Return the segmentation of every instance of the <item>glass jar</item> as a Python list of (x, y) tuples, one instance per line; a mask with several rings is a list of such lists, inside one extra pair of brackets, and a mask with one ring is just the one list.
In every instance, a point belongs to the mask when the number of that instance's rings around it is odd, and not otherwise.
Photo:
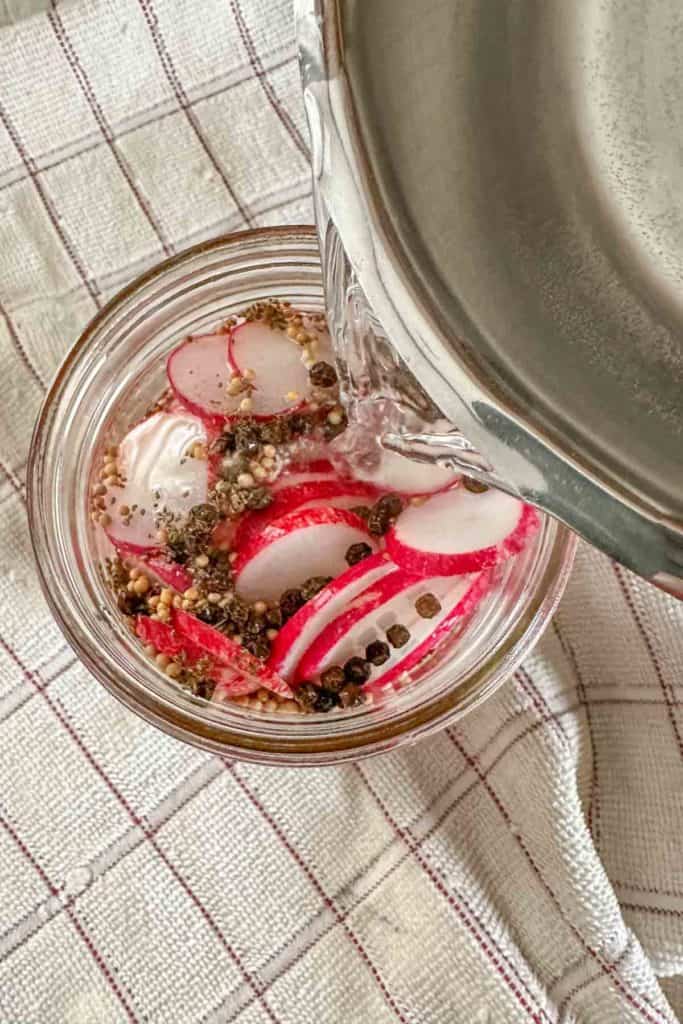
[(269, 228), (236, 234), (196, 246), (155, 267), (120, 292), (89, 324), (63, 363), (46, 399), (34, 433), (28, 470), (30, 527), (43, 589), (56, 619), (73, 649), (95, 677), (129, 708), (169, 734), (216, 753), (262, 763), (304, 765), (339, 763), (397, 747), (450, 724), (487, 697), (509, 676), (538, 639), (549, 620), (566, 584), (575, 551), (575, 536), (548, 517), (523, 553), (502, 567), (499, 580), (459, 636), (454, 636), (413, 673), (414, 681), (382, 701), (340, 713), (300, 715), (257, 712), (235, 705), (208, 703), (183, 691), (152, 664), (125, 625), (100, 574), (97, 536), (89, 514), (89, 483), (105, 448), (149, 408), (165, 387), (165, 358), (184, 336), (204, 331), (253, 302), (270, 297), (286, 298), (307, 311), (324, 309), (319, 253), (313, 227)]

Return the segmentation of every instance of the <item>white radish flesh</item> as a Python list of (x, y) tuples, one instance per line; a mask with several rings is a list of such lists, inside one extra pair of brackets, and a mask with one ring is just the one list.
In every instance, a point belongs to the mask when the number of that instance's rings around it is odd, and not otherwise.
[[(125, 545), (130, 552), (142, 553), (158, 546), (155, 516), (164, 510), (179, 518), (184, 517), (193, 506), (205, 503), (207, 495), (207, 461), (190, 456), (194, 444), (207, 442), (206, 429), (201, 420), (189, 414), (158, 412), (142, 421), (128, 433), (119, 446), (118, 461), (119, 475), (126, 481), (122, 487), (110, 486), (108, 497), (115, 496), (115, 503), (105, 506), (112, 522), (105, 529), (114, 546)], [(127, 507), (129, 515), (121, 517), (120, 510)]]
[[(333, 665), (342, 665), (351, 657), (364, 657), (367, 645), (375, 641), (386, 641), (386, 632), (394, 625), (403, 625), (410, 631), (410, 640), (401, 648), (391, 648), (391, 654), (382, 666), (374, 667), (369, 685), (376, 685), (380, 679), (386, 682), (395, 677), (398, 668), (419, 647), (423, 658), (427, 652), (428, 641), (470, 590), (476, 577), (418, 579), (400, 570), (395, 571), (367, 589), (318, 635), (299, 663), (297, 670), (297, 680), (314, 679), (327, 668)], [(432, 619), (420, 617), (415, 607), (417, 599), (430, 593), (442, 604), (440, 609)]]
[(368, 557), (345, 571), (305, 604), (280, 630), (274, 642), (268, 664), (276, 672), (288, 681), (294, 679), (298, 662), (318, 634), (360, 593), (373, 583), (396, 569), (385, 554), (379, 553)]
[(304, 365), (302, 348), (283, 331), (273, 329), (260, 322), (247, 322), (232, 330), (229, 352), (229, 357), (232, 368), (239, 373), (252, 372), (254, 389), (251, 394), (252, 412), (254, 416), (267, 418), (291, 411), (300, 406), (309, 394), (310, 386), (308, 368)]
[(420, 575), (451, 575), (476, 571), (493, 566), (521, 550), (527, 538), (538, 526), (538, 517), (534, 509), (515, 498), (494, 489), (481, 493), (472, 493), (462, 486), (433, 496), (420, 506), (409, 505), (401, 514), (387, 536), (387, 548), (395, 562), (407, 571)]
[(328, 508), (315, 508), (285, 516), (264, 527), (262, 532), (240, 551), (234, 566), (237, 593), (246, 600), (277, 600), (286, 589), (301, 585), (307, 579), (314, 576), (337, 576), (348, 567), (344, 556), (351, 545), (363, 541), (372, 545), (365, 525), (359, 517), (348, 511)]
[(215, 334), (189, 338), (170, 355), (167, 364), (167, 374), (171, 388), (177, 400), (189, 411), (215, 425), (225, 421), (231, 411), (235, 412), (238, 403), (235, 398), (228, 399), (226, 391), (232, 373), (228, 360), (228, 334)]
[(365, 480), (384, 490), (397, 492), (409, 496), (435, 493), (455, 484), (459, 479), (459, 474), (451, 470), (432, 464), (418, 462), (393, 451), (382, 450), (378, 464), (371, 469), (365, 468), (361, 465), (354, 465), (353, 470), (355, 479)]

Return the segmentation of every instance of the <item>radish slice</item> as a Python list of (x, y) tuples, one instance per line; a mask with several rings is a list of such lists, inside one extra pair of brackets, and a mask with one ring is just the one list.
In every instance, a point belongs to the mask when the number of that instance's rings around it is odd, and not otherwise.
[[(474, 576), (450, 577), (444, 578), (450, 583), (450, 589), (441, 600), (442, 608), (432, 619), (413, 620), (407, 653), (401, 656), (404, 649), (392, 650), (392, 656), (364, 686), (364, 690), (373, 692), (400, 681), (399, 677), (416, 667), (442, 643), (475, 609), (492, 585), (490, 573), (482, 572)], [(417, 596), (425, 592), (436, 593), (441, 589), (435, 580), (424, 580)]]
[(269, 667), (288, 680), (297, 679), (296, 667), (300, 659), (318, 634), (334, 619), (345, 606), (370, 585), (396, 569), (385, 553), (377, 553), (349, 568), (324, 588), (295, 613), (280, 630), (273, 644), (268, 663)]
[[(142, 421), (129, 432), (120, 444), (118, 460), (119, 472), (125, 480), (123, 487), (112, 487), (109, 493), (116, 498), (115, 504), (106, 506), (113, 522), (106, 528), (107, 535), (115, 546), (124, 545), (130, 553), (143, 554), (157, 547), (155, 516), (164, 509), (178, 517), (184, 517), (194, 505), (205, 503), (207, 494), (207, 462), (188, 455), (194, 443), (206, 443), (207, 433), (201, 420), (189, 414), (158, 412)], [(132, 511), (128, 524), (120, 515), (118, 510), (125, 505)]]
[(337, 576), (347, 568), (345, 553), (351, 545), (360, 541), (370, 542), (366, 524), (356, 515), (345, 509), (315, 508), (302, 512), (296, 511), (269, 524), (238, 552), (234, 567), (237, 592), (246, 600), (277, 600), (285, 590), (299, 585), (312, 576)]
[(148, 574), (156, 578), (159, 582), (181, 594), (193, 585), (193, 579), (189, 572), (181, 566), (163, 557), (149, 556), (141, 559), (140, 564)]
[(217, 630), (188, 613), (178, 609), (173, 609), (173, 625), (180, 634), (222, 665), (230, 667), (235, 673), (259, 684), (256, 688), (262, 687), (287, 698), (292, 698), (293, 694), (287, 683), (274, 672), (265, 666), (255, 657), (234, 641)]
[(153, 550), (144, 555), (138, 555), (127, 549), (127, 545), (116, 545), (119, 555), (128, 562), (131, 567), (140, 569), (149, 577), (166, 587), (170, 588), (181, 594), (193, 585), (193, 579), (189, 572), (181, 566)]
[(379, 488), (409, 496), (437, 493), (454, 485), (460, 480), (460, 475), (454, 471), (434, 464), (417, 462), (393, 451), (382, 449), (379, 464), (370, 469), (366, 469), (360, 464), (352, 466), (355, 478), (372, 483)]
[(539, 520), (535, 509), (500, 491), (491, 489), (483, 493), (472, 493), (462, 486), (434, 496), (420, 506), (409, 506), (400, 516), (386, 537), (387, 549), (396, 563), (408, 571), (422, 576), (462, 574), (488, 568), (519, 552), (530, 534), (537, 528)]
[[(138, 615), (136, 622), (136, 634), (146, 644), (152, 644), (159, 653), (175, 658), (182, 654), (190, 666), (207, 657), (206, 653), (201, 647), (184, 637), (169, 624), (152, 619), (148, 616)], [(237, 674), (233, 668), (220, 665), (210, 665), (206, 671), (206, 677), (215, 682), (217, 686), (211, 700), (219, 701), (225, 698), (248, 694), (262, 687), (260, 681)]]
[(229, 335), (224, 334), (190, 337), (172, 352), (167, 363), (167, 373), (170, 385), (175, 396), (188, 411), (217, 427), (226, 421), (230, 407), (234, 412), (238, 405), (235, 399), (228, 399), (226, 389), (231, 377), (231, 370), (228, 360)]
[(300, 508), (323, 506), (337, 508), (349, 508), (369, 502), (373, 503), (377, 496), (375, 489), (367, 484), (333, 479), (308, 482), (280, 489), (275, 495), (270, 505), (264, 510), (247, 513), (241, 518), (234, 537), (234, 546), (239, 549), (250, 543), (257, 534), (269, 523)]
[[(283, 331), (271, 328), (260, 322), (251, 321), (232, 329), (227, 357), (232, 369), (242, 374), (247, 370), (253, 370), (252, 414), (258, 418), (268, 418), (293, 411), (300, 406), (309, 393), (310, 385), (308, 370), (304, 364), (302, 348)], [(286, 398), (288, 394), (298, 396), (295, 398)]]
[[(410, 630), (411, 638), (405, 647), (391, 650), (391, 654), (368, 685), (376, 686), (387, 682), (405, 669), (406, 664), (413, 665), (431, 649), (433, 637), (446, 621), (451, 626), (455, 620), (454, 609), (462, 607), (462, 613), (474, 606), (474, 599), (462, 602), (473, 586), (473, 577), (464, 577), (455, 581), (450, 577), (423, 579), (411, 575), (399, 569), (384, 577), (362, 593), (316, 637), (297, 667), (297, 680), (312, 679), (332, 665), (342, 665), (353, 656), (364, 656), (366, 646), (374, 640), (383, 640), (387, 629), (398, 622)], [(433, 594), (441, 603), (441, 611), (432, 619), (421, 619), (415, 608), (416, 599), (427, 593)], [(419, 649), (420, 655), (414, 660), (414, 651)], [(474, 592), (481, 596), (482, 588)], [(439, 631), (437, 639), (444, 635)]]

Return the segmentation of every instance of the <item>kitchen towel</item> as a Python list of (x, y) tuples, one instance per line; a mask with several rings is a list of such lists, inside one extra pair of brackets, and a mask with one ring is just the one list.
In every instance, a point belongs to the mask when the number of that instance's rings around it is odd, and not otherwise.
[(344, 768), (292, 771), (225, 763), (156, 732), (123, 708), (77, 663), (51, 619), (36, 583), (26, 522), (25, 471), (30, 430), (51, 376), (83, 325), (120, 286), (169, 253), (219, 233), (264, 224), (311, 221), (309, 154), (295, 55), (290, 0), (76, 0), (45, 4), (5, 0), (0, 35), (0, 1006), (0, 1024), (465, 1024), (673, 1022), (683, 1016), (683, 608), (584, 545), (558, 615), (534, 654), (494, 697), (457, 726), (409, 749)]

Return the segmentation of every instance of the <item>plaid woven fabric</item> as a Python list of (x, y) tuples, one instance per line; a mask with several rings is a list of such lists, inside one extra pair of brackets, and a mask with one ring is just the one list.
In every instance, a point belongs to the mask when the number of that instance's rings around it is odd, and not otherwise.
[[(25, 518), (25, 468), (30, 430), (47, 384), (73, 338), (107, 297), (145, 267), (194, 241), (244, 226), (311, 220), (307, 142), (294, 51), (289, 0), (76, 0), (55, 4), (6, 0), (0, 7), (0, 518), (0, 1024), (220, 1024), (422, 1024), (670, 1022), (683, 1016), (683, 609), (584, 546), (556, 621), (523, 670), (460, 726), (416, 747), (356, 766), (295, 772), (223, 763), (163, 736), (123, 709), (76, 663), (46, 610), (35, 579)], [(10, 23), (42, 6), (48, 11)]]

